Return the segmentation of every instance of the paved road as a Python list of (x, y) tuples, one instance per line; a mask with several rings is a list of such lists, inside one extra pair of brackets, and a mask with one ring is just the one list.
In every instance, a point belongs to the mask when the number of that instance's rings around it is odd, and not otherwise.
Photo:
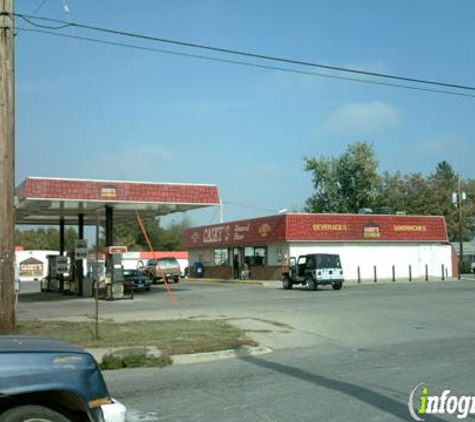
[[(390, 346), (350, 349), (332, 345), (321, 348), (312, 347), (283, 350), (271, 355), (221, 362), (170, 367), (160, 370), (131, 370), (111, 371), (106, 373), (107, 382), (113, 394), (128, 406), (130, 422), (161, 421), (165, 422), (198, 421), (202, 422), (243, 421), (255, 422), (270, 421), (328, 421), (333, 422), (352, 421), (410, 421), (407, 403), (410, 390), (421, 382), (426, 382), (433, 393), (439, 394), (443, 388), (450, 388), (455, 394), (474, 394), (474, 382), (473, 353), (475, 342), (473, 338), (459, 338), (456, 342), (429, 340), (395, 343)], [(441, 415), (437, 417), (427, 417), (425, 421), (457, 420)]]
[[(423, 283), (369, 286), (349, 286), (338, 292), (328, 289), (315, 292), (300, 290), (285, 291), (276, 287), (224, 285), (203, 285), (188, 283), (172, 286), (179, 305), (179, 312), (171, 307), (162, 286), (155, 286), (152, 294), (137, 295), (133, 301), (101, 302), (101, 315), (115, 320), (179, 318), (226, 318), (245, 329), (264, 346), (272, 347), (276, 352), (270, 355), (203, 364), (175, 366), (159, 370), (131, 370), (106, 372), (107, 381), (113, 394), (123, 401), (130, 410), (129, 422), (176, 421), (311, 421), (385, 421), (410, 420), (407, 405), (409, 392), (420, 382), (429, 384), (431, 393), (439, 394), (448, 387), (455, 394), (475, 395), (475, 370), (473, 365), (475, 345), (475, 282), (431, 282)], [(72, 299), (55, 295), (41, 295), (27, 292), (35, 286), (23, 289), (19, 305), (19, 318), (86, 318), (93, 314), (94, 304), (91, 299)], [(455, 416), (438, 415), (425, 421), (456, 420)]]
[[(182, 300), (189, 315), (202, 312), (208, 316), (229, 315), (259, 318), (286, 324), (269, 333), (251, 333), (279, 349), (274, 354), (223, 362), (171, 367), (160, 370), (132, 370), (105, 373), (112, 392), (127, 405), (130, 411), (129, 422), (174, 421), (304, 421), (410, 421), (407, 403), (410, 391), (421, 382), (427, 383), (432, 394), (439, 394), (446, 388), (456, 394), (475, 395), (475, 369), (473, 364), (475, 345), (474, 319), (475, 284), (465, 282), (431, 283), (348, 288), (340, 292), (324, 291), (319, 292), (285, 291), (271, 289), (224, 287), (208, 287), (193, 294), (204, 297)], [(425, 421), (457, 420), (454, 415), (426, 416)], [(197, 305), (202, 302), (209, 304), (205, 311)]]

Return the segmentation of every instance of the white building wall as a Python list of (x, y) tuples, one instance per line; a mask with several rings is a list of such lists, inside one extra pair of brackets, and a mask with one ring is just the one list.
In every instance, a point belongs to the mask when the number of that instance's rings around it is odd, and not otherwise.
[(392, 268), (394, 264), (396, 279), (409, 279), (409, 267), (410, 265), (413, 279), (425, 277), (425, 266), (428, 265), (428, 273), (430, 277), (441, 277), (443, 265), (446, 277), (452, 277), (452, 250), (450, 245), (428, 244), (362, 244), (357, 243), (337, 244), (291, 243), (289, 256), (297, 257), (309, 253), (334, 253), (340, 255), (346, 280), (357, 280), (359, 266), (361, 279), (374, 279), (374, 266), (376, 266), (378, 279), (392, 279)]
[(22, 251), (15, 251), (15, 265), (18, 266), (24, 261), (30, 258), (33, 258), (43, 263), (43, 274), (38, 277), (27, 277), (19, 275), (19, 277), (22, 282), (29, 281), (39, 280), (47, 276), (48, 272), (48, 264), (47, 255), (59, 255), (59, 251), (43, 250), (24, 250)]

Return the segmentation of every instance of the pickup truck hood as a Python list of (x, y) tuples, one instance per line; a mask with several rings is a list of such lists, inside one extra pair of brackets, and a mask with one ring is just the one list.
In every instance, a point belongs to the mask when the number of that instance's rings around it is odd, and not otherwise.
[(54, 340), (35, 338), (4, 336), (0, 336), (0, 396), (4, 395), (51, 390), (65, 390), (80, 396), (85, 403), (98, 398), (110, 396), (98, 366), (93, 357), (86, 351), (78, 347)]
[(66, 343), (55, 340), (42, 338), (21, 337), (13, 336), (0, 336), (0, 353), (16, 353), (37, 352), (60, 353), (88, 353), (80, 348)]

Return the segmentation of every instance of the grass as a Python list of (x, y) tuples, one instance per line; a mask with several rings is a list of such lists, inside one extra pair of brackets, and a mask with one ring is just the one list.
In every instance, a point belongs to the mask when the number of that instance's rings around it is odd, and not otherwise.
[(149, 321), (137, 321), (121, 323), (110, 321), (101, 321), (99, 327), (99, 339), (95, 338), (94, 322), (44, 321), (34, 320), (20, 322), (15, 334), (53, 338), (86, 348), (154, 346), (162, 351), (162, 355), (166, 357), (171, 355), (218, 351), (228, 349), (235, 349), (245, 345), (252, 346), (257, 345), (254, 341), (245, 335), (244, 331), (237, 328), (222, 320), (183, 320)]

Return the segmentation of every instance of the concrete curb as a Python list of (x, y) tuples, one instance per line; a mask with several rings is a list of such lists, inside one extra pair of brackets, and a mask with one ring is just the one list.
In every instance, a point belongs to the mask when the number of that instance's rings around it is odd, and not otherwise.
[(232, 349), (214, 352), (190, 354), (178, 355), (171, 356), (174, 365), (178, 365), (199, 363), (221, 360), (234, 359), (249, 356), (258, 356), (273, 353), (273, 349), (266, 347), (256, 347), (244, 346), (238, 349)]
[[(249, 356), (258, 356), (273, 353), (273, 349), (266, 347), (257, 347), (243, 346), (238, 349), (231, 349), (213, 352), (189, 354), (173, 355), (171, 357), (173, 365), (178, 365), (200, 363), (222, 360), (233, 359)], [(135, 347), (120, 347), (116, 348), (91, 348), (86, 350), (91, 354), (100, 365), (105, 355), (123, 356), (129, 353), (144, 353), (151, 356), (160, 356), (162, 352), (154, 347), (143, 347), (139, 348)]]

